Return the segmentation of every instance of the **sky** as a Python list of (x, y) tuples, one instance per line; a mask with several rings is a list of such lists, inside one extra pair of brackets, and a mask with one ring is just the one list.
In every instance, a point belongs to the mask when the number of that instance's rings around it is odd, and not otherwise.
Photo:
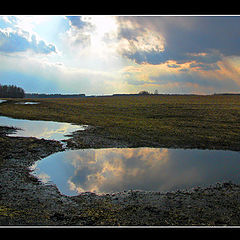
[(153, 93), (156, 89), (159, 93), (168, 94), (209, 94), (227, 92), (240, 93), (240, 16), (208, 15), (138, 15), (76, 15), (72, 16), (56, 15), (0, 15), (0, 84), (15, 85), (21, 87), (28, 93), (49, 93), (74, 94), (83, 93), (87, 95), (100, 95), (130, 93), (137, 93), (143, 90)]

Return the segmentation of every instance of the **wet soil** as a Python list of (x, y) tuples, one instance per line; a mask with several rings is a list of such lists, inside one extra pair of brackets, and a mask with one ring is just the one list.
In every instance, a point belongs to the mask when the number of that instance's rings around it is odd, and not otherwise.
[(197, 141), (193, 139), (190, 143), (188, 142), (178, 140), (174, 141), (175, 140), (163, 141), (157, 142), (150, 138), (147, 140), (138, 140), (133, 137), (129, 135), (127, 140), (123, 140), (123, 139), (113, 135), (100, 126), (91, 126), (87, 125), (89, 126), (83, 131), (82, 130), (76, 131), (66, 136), (71, 137), (67, 140), (63, 140), (66, 144), (69, 149), (86, 149), (91, 148), (95, 149), (100, 148), (134, 148), (143, 147), (166, 148), (178, 149), (177, 148), (185, 149), (222, 150), (240, 151), (240, 145), (236, 142), (230, 146), (229, 144), (224, 144), (224, 141), (216, 143), (217, 142), (201, 141)]
[[(29, 167), (33, 165), (36, 161), (56, 152), (61, 151), (65, 151), (63, 145), (57, 141), (33, 138), (15, 137), (9, 137), (5, 134), (15, 131), (15, 128), (0, 127), (0, 147), (1, 151), (0, 160), (0, 226), (64, 226), (225, 226), (235, 226), (240, 224), (240, 186), (232, 183), (220, 183), (204, 188), (195, 188), (184, 190), (164, 193), (148, 191), (126, 191), (109, 194), (99, 195), (87, 192), (72, 197), (63, 195), (60, 193), (55, 185), (44, 184), (31, 174)], [(112, 147), (128, 147), (127, 144), (117, 140), (113, 141), (109, 137), (96, 136), (94, 128), (90, 128), (83, 134), (75, 133), (72, 139), (67, 141), (67, 148)]]

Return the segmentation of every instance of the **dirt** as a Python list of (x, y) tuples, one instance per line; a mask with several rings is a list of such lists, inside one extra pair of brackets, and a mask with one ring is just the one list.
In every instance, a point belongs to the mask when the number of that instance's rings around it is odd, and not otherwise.
[[(109, 194), (98, 195), (90, 192), (83, 193), (76, 196), (66, 196), (61, 194), (55, 185), (45, 184), (41, 182), (31, 174), (30, 167), (37, 161), (55, 152), (64, 151), (63, 144), (57, 141), (33, 138), (15, 137), (8, 137), (6, 134), (14, 131), (16, 129), (4, 127), (0, 127), (0, 147), (1, 151), (0, 164), (0, 226), (7, 226), (123, 226), (235, 226), (240, 224), (240, 186), (232, 183), (217, 183), (211, 186), (203, 188), (195, 188), (184, 190), (164, 193), (148, 191), (126, 191)], [(125, 143), (116, 140), (114, 141), (106, 137), (95, 135), (94, 129), (89, 128), (86, 132), (88, 137), (81, 137), (77, 132), (72, 139), (67, 141), (67, 148), (92, 147), (128, 147)]]
[(68, 149), (72, 149), (103, 148), (119, 148), (130, 147), (132, 146), (128, 143), (121, 140), (117, 140), (112, 138), (104, 132), (102, 135), (101, 128), (102, 127), (98, 127), (88, 126), (84, 131), (80, 130), (68, 135), (70, 138), (62, 141), (66, 143)]

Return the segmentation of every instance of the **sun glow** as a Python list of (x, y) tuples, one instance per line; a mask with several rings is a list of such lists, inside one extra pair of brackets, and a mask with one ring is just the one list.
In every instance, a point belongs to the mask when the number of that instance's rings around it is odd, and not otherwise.
[(93, 24), (96, 28), (96, 34), (102, 37), (103, 37), (105, 33), (107, 33), (114, 32), (117, 28), (117, 24), (114, 17), (110, 16), (89, 16), (89, 22)]
[(105, 55), (108, 51), (113, 52), (108, 48), (107, 50), (107, 45), (105, 41), (103, 40), (107, 37), (112, 37), (113, 39), (115, 35), (116, 37), (117, 24), (113, 16), (90, 16), (89, 15), (88, 20), (95, 28), (94, 34), (91, 35), (91, 49), (97, 53), (101, 53), (101, 55)]

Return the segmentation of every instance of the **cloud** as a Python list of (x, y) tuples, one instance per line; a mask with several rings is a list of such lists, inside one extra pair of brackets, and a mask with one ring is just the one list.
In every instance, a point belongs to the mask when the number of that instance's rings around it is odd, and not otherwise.
[(79, 29), (83, 29), (83, 28), (87, 29), (85, 28), (92, 29), (93, 31), (94, 27), (90, 22), (89, 22), (85, 20), (84, 21), (82, 16), (66, 16), (66, 18), (70, 21), (70, 25)]
[(181, 66), (177, 64), (168, 64), (167, 66), (170, 68), (179, 68)]
[(39, 53), (48, 54), (52, 52), (55, 52), (56, 54), (56, 49), (54, 45), (52, 44), (48, 44), (48, 45), (42, 40), (41, 39), (38, 43), (35, 35), (32, 35), (30, 46), (30, 50), (31, 48), (34, 52)]
[[(211, 93), (221, 91), (219, 92), (226, 91), (235, 91), (240, 90), (240, 85), (234, 80), (230, 78), (232, 77), (228, 74), (221, 76), (224, 70), (212, 72), (205, 71), (203, 72), (199, 71), (195, 71), (191, 70), (172, 73), (158, 73), (160, 75), (150, 76), (149, 77), (156, 85), (159, 84), (159, 86), (165, 87), (165, 84), (172, 83), (179, 83), (178, 89), (179, 91), (181, 87), (184, 93), (193, 93), (198, 91), (201, 89), (201, 93)], [(201, 66), (202, 68), (206, 66)]]
[(117, 38), (119, 42), (118, 43), (119, 45), (118, 50), (121, 55), (126, 57), (134, 61), (139, 64), (143, 63), (158, 64), (159, 62), (159, 58), (162, 54), (164, 50), (164, 41), (163, 37), (159, 34), (153, 31), (146, 29), (138, 27), (134, 28), (134, 27), (130, 28), (127, 26), (122, 26), (119, 30)]
[(69, 20), (71, 25), (76, 27), (79, 28), (84, 28), (82, 27), (86, 26), (86, 22), (85, 22), (81, 20), (81, 16), (67, 16), (65, 17)]
[(78, 67), (71, 67), (67, 66), (63, 63), (55, 62), (50, 62), (48, 58), (43, 56), (41, 57), (30, 56), (26, 57), (21, 55), (17, 56), (7, 55), (1, 55), (0, 62), (0, 82), (3, 84), (15, 84), (18, 86), (23, 87), (26, 92), (51, 93), (84, 93), (88, 95), (97, 94), (112, 94), (118, 89), (121, 93), (125, 83), (124, 83), (116, 71), (109, 72), (100, 70), (94, 70)]
[(15, 16), (0, 16), (0, 28), (5, 28), (12, 27), (14, 23), (15, 25), (17, 21), (17, 20)]
[(19, 52), (23, 52), (29, 50), (31, 50), (36, 53), (45, 54), (49, 54), (53, 52), (57, 53), (56, 52), (56, 49), (54, 45), (50, 44), (46, 44), (43, 40), (37, 41), (36, 36), (32, 34), (31, 39), (29, 33), (25, 31), (18, 30), (18, 31), (8, 28), (6, 29), (0, 29), (0, 52), (9, 53)]
[[(238, 43), (240, 39), (240, 17), (217, 17), (213, 16), (205, 17), (192, 16), (186, 17), (179, 16), (173, 17), (169, 16), (129, 16), (125, 17), (119, 16), (116, 17), (118, 25), (118, 52), (124, 57), (132, 61), (135, 66), (139, 66), (139, 71), (133, 71), (130, 69), (125, 69), (124, 78), (128, 84), (136, 87), (143, 86), (148, 90), (153, 91), (151, 90), (159, 85), (159, 92), (163, 91), (180, 92), (194, 92), (209, 93), (221, 91), (238, 91), (240, 84), (239, 80), (240, 73), (237, 69), (237, 60), (229, 62), (235, 56), (240, 56), (240, 46)], [(151, 41), (151, 39), (158, 39), (158, 41)]]
[(163, 54), (158, 51), (153, 50), (149, 51), (135, 50), (134, 52), (124, 50), (122, 53), (123, 56), (128, 58), (139, 64), (147, 63), (152, 64), (156, 64), (163, 63), (165, 62), (164, 58), (164, 54)]
[(229, 91), (233, 89), (239, 89), (240, 79), (240, 57), (233, 58), (232, 56), (240, 56), (240, 47), (239, 43), (240, 37), (240, 17), (234, 17), (162, 16), (63, 16), (53, 20), (51, 16), (1, 16), (0, 21), (0, 78), (10, 82), (18, 83), (22, 82), (27, 91), (54, 92), (60, 91), (65, 92), (73, 92), (77, 91), (89, 94), (137, 93), (140, 89), (152, 92), (159, 86), (159, 91), (168, 89), (175, 93), (181, 86), (184, 91), (192, 91), (194, 87), (198, 87), (209, 92), (210, 87), (214, 92), (214, 86), (218, 90)]
[(95, 30), (95, 26), (90, 22), (89, 22), (87, 17), (86, 19), (81, 16), (66, 16), (66, 20), (67, 18), (71, 27), (68, 31), (67, 33), (67, 37), (69, 40), (70, 45), (80, 46), (84, 48), (90, 46), (91, 42), (91, 35), (94, 31)]
[[(201, 17), (195, 16), (184, 17), (180, 16), (173, 17), (169, 16), (152, 16), (130, 17), (122, 17), (117, 17), (119, 25), (119, 39), (123, 39), (134, 43), (134, 51), (130, 48), (123, 48), (119, 50), (126, 57), (133, 60), (139, 64), (145, 63), (156, 64), (160, 64), (170, 60), (174, 60), (178, 63), (182, 63), (190, 61), (194, 61), (197, 63), (216, 63), (221, 60), (223, 56), (240, 55), (240, 47), (239, 43), (240, 37), (240, 31), (239, 27), (240, 23), (240, 17), (220, 16), (206, 16)], [(160, 38), (162, 46), (160, 51), (155, 49), (156, 43), (150, 41), (145, 44), (152, 45), (151, 51), (140, 48), (135, 43), (139, 42), (139, 39), (147, 39), (145, 36), (146, 30), (149, 36), (153, 35)]]
[(202, 70), (206, 71), (213, 70), (220, 70), (219, 66), (216, 64), (207, 64), (195, 63), (191, 63), (190, 66), (192, 68), (194, 68), (198, 70)]
[(123, 68), (122, 73), (122, 77), (128, 84), (134, 88), (136, 92), (141, 88), (153, 92), (157, 87), (160, 92), (165, 93), (169, 92), (174, 93), (199, 93), (210, 94), (214, 92), (222, 92), (233, 91), (235, 92), (240, 90), (240, 80), (239, 82), (240, 73), (239, 68), (232, 65), (228, 58), (225, 58), (217, 64), (213, 63), (209, 64), (192, 62), (181, 64), (174, 64), (174, 61), (169, 61), (163, 64), (156, 65), (144, 64)]

